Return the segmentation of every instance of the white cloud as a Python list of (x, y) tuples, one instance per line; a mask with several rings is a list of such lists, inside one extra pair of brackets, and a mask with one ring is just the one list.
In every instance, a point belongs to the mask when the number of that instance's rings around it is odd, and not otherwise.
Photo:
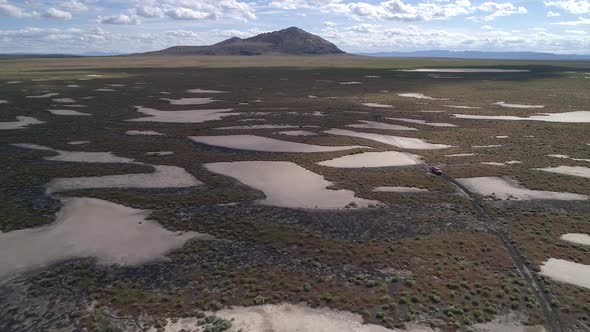
[(136, 8), (135, 7), (135, 11), (136, 15), (147, 18), (151, 18), (160, 17), (164, 16), (164, 12), (161, 8), (148, 6), (141, 6)]
[(103, 17), (104, 16), (99, 16), (97, 19), (97, 23), (105, 24), (124, 25), (136, 25), (141, 23), (141, 21), (136, 17), (132, 15), (119, 14), (119, 15)]
[(489, 25), (484, 25), (480, 27), (480, 29), (485, 30), (492, 30), (495, 28)]
[(561, 16), (561, 14), (556, 12), (550, 11), (549, 11), (546, 16), (549, 17), (557, 17)]
[(63, 1), (59, 4), (59, 8), (66, 11), (73, 12), (83, 12), (88, 10), (87, 6), (81, 2), (76, 0), (69, 0), (67, 1)]
[(524, 14), (529, 13), (525, 7), (519, 6), (518, 7), (509, 2), (504, 3), (486, 2), (477, 7), (478, 10), (491, 14), (489, 14), (482, 19), (485, 21), (490, 21), (495, 19), (499, 17), (508, 16), (516, 14)]
[(138, 6), (133, 10), (137, 15), (147, 18), (162, 17), (166, 16), (172, 19), (181, 20), (204, 20), (231, 19), (241, 21), (248, 21), (256, 18), (254, 6), (248, 3), (235, 0), (147, 0), (137, 1)]
[(42, 16), (45, 18), (55, 19), (68, 20), (72, 18), (72, 14), (70, 12), (57, 9), (53, 8), (49, 8)]
[(590, 1), (586, 0), (564, 0), (560, 1), (544, 1), (545, 6), (550, 7), (555, 7), (563, 10), (573, 14), (586, 14), (590, 13)]
[(187, 8), (177, 8), (166, 11), (166, 15), (173, 19), (180, 20), (198, 20), (211, 19), (215, 19), (215, 13), (210, 13), (198, 11)]
[(567, 21), (555, 23), (553, 23), (551, 24), (558, 25), (570, 26), (585, 25), (590, 25), (590, 18), (587, 18), (579, 17), (577, 21)]
[(0, 16), (6, 16), (18, 18), (24, 18), (35, 17), (39, 15), (37, 12), (33, 11), (27, 11), (21, 8), (16, 6), (9, 3), (5, 0), (0, 0)]

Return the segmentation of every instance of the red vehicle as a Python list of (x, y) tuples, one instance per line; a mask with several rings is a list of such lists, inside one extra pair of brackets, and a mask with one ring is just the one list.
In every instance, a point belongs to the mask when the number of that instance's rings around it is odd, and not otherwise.
[(434, 174), (438, 176), (441, 176), (443, 173), (442, 169), (438, 167), (434, 166), (433, 165), (430, 169), (430, 171), (433, 175)]

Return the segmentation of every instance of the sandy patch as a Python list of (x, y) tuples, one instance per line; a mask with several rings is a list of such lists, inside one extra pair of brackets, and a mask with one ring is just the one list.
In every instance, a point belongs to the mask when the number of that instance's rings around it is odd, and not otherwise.
[(117, 91), (117, 90), (109, 88), (98, 88), (100, 89), (96, 89), (93, 91), (102, 92), (113, 92)]
[(408, 166), (417, 165), (423, 163), (420, 156), (412, 154), (394, 151), (388, 151), (386, 152), (368, 152), (357, 154), (349, 155), (318, 163), (319, 165), (340, 168), (353, 168), (376, 167)]
[(294, 130), (292, 131), (282, 131), (275, 133), (277, 134), (291, 136), (317, 136), (317, 134), (312, 132), (300, 130)]
[(453, 146), (442, 144), (435, 144), (429, 143), (421, 139), (386, 135), (357, 132), (348, 130), (336, 129), (332, 129), (324, 132), (329, 134), (336, 135), (354, 137), (362, 138), (393, 146), (404, 149), (426, 150), (443, 149), (449, 148)]
[(57, 214), (57, 220), (51, 225), (33, 229), (20, 230), (7, 233), (0, 233), (0, 278), (4, 279), (12, 275), (48, 266), (54, 263), (75, 258), (95, 258), (101, 264), (137, 265), (156, 260), (163, 260), (168, 252), (183, 246), (186, 241), (195, 238), (211, 238), (207, 235), (193, 232), (184, 233), (167, 231), (154, 221), (147, 221), (150, 211), (134, 209), (106, 201), (92, 198), (68, 198), (62, 200), (64, 205)]
[(76, 101), (71, 98), (59, 98), (57, 99), (53, 99), (52, 101), (59, 103), (75, 103)]
[(43, 124), (44, 122), (39, 120), (35, 118), (23, 116), (18, 116), (16, 117), (17, 121), (9, 122), (0, 122), (0, 130), (12, 130), (21, 129), (31, 125)]
[(433, 123), (427, 122), (424, 120), (417, 119), (401, 118), (395, 118), (389, 117), (385, 119), (387, 119), (404, 122), (413, 123), (431, 126), (438, 127), (456, 127), (458, 126), (453, 124), (447, 123)]
[(381, 76), (375, 75), (366, 75), (365, 78), (381, 78)]
[(15, 84), (22, 83), (22, 81), (7, 81), (9, 82), (5, 82), (5, 84)]
[(590, 178), (590, 168), (578, 166), (557, 166), (559, 167), (540, 168), (534, 169), (558, 174), (568, 175), (586, 178)]
[(106, 84), (106, 86), (115, 87), (125, 87), (125, 84)]
[(451, 99), (445, 98), (440, 98), (427, 96), (421, 93), (399, 93), (398, 96), (410, 98), (424, 99), (429, 100), (449, 100)]
[(248, 130), (267, 129), (284, 129), (299, 128), (299, 126), (287, 125), (280, 125), (264, 124), (262, 125), (240, 126), (232, 126), (216, 128), (216, 129), (221, 130)]
[(83, 145), (91, 143), (90, 141), (71, 141), (66, 144), (73, 145)]
[(382, 108), (389, 109), (394, 108), (394, 106), (385, 104), (373, 103), (363, 103), (362, 105), (367, 107), (374, 108)]
[(6, 104), (9, 102), (6, 100), (0, 100), (0, 104)]
[(542, 264), (540, 274), (557, 281), (571, 284), (590, 289), (590, 265), (585, 265), (561, 259), (551, 258)]
[(157, 151), (155, 152), (147, 152), (146, 155), (151, 156), (164, 156), (173, 155), (176, 153), (172, 151)]
[(548, 157), (559, 158), (564, 159), (568, 159), (576, 161), (590, 162), (590, 159), (573, 158), (568, 155), (554, 154), (552, 155), (548, 155)]
[(417, 129), (415, 128), (404, 126), (392, 124), (377, 122), (373, 121), (359, 120), (364, 124), (355, 124), (347, 125), (347, 127), (355, 128), (368, 129), (392, 130), (411, 131), (416, 131)]
[(474, 324), (473, 328), (475, 332), (546, 332), (545, 328), (541, 325), (529, 326), (523, 325), (528, 321), (528, 317), (522, 313), (513, 311), (505, 315), (500, 316), (491, 321), (491, 322)]
[(354, 192), (347, 190), (332, 190), (326, 189), (334, 184), (328, 181), (321, 176), (290, 162), (254, 161), (244, 162), (216, 163), (205, 164), (205, 168), (212, 172), (232, 177), (245, 184), (265, 193), (266, 198), (257, 202), (260, 204), (280, 207), (314, 209), (340, 209), (348, 206), (363, 207), (376, 204), (380, 202), (356, 198)]
[(455, 154), (445, 155), (445, 157), (465, 157), (478, 155), (474, 153), (463, 153), (461, 154)]
[(215, 90), (200, 89), (196, 88), (198, 89), (191, 89), (187, 90), (188, 93), (192, 93), (209, 94), (216, 94), (227, 93), (227, 91)]
[(67, 105), (68, 108), (86, 108), (89, 106), (77, 104), (70, 104), (72, 105)]
[(169, 102), (170, 104), (175, 105), (204, 105), (219, 101), (211, 98), (191, 98), (171, 99), (163, 98), (160, 100), (164, 100)]
[(425, 189), (409, 187), (383, 186), (385, 187), (378, 187), (373, 189), (373, 192), (386, 192), (405, 193), (422, 193), (429, 192), (429, 190)]
[(362, 146), (325, 146), (313, 145), (295, 142), (285, 141), (264, 137), (252, 135), (228, 135), (226, 136), (194, 136), (189, 138), (198, 143), (228, 148), (255, 151), (301, 153), (308, 153), (323, 152), (340, 151), (361, 148), (367, 148)]
[(68, 151), (58, 150), (40, 145), (32, 144), (22, 143), (20, 144), (12, 144), (13, 146), (26, 149), (49, 151), (56, 152), (58, 156), (46, 157), (43, 159), (50, 161), (72, 162), (87, 163), (134, 163), (135, 160), (123, 157), (119, 157), (110, 152), (94, 152), (72, 151)]
[(459, 109), (481, 109), (481, 107), (466, 106), (458, 105), (442, 105), (445, 107)]
[(457, 179), (457, 181), (474, 193), (484, 196), (492, 196), (501, 200), (541, 200), (545, 199), (554, 200), (587, 200), (588, 196), (578, 194), (544, 191), (531, 190), (524, 187), (514, 180), (498, 177), (477, 177), (475, 178), (463, 178)]
[(187, 188), (202, 185), (202, 183), (184, 169), (176, 166), (152, 165), (156, 170), (152, 173), (147, 173), (131, 174), (96, 177), (62, 178), (55, 179), (49, 182), (46, 187), (48, 193), (62, 192), (62, 191), (86, 189), (113, 188), (136, 188), (145, 189), (168, 188)]
[(518, 164), (521, 164), (522, 162), (515, 160), (510, 160), (512, 161), (500, 162), (482, 162), (480, 163), (486, 165), (499, 166), (506, 166)]
[(509, 138), (509, 136), (503, 135), (498, 135), (500, 136), (495, 136), (495, 138), (501, 139), (505, 139)]
[(150, 116), (147, 117), (139, 118), (127, 120), (125, 121), (134, 122), (151, 122), (174, 123), (203, 123), (203, 122), (219, 120), (225, 117), (235, 115), (241, 115), (241, 113), (230, 113), (234, 109), (221, 109), (199, 110), (173, 111), (161, 111), (154, 109), (136, 106), (136, 111)]
[(308, 98), (313, 99), (317, 99), (320, 97), (313, 95), (308, 95)]
[(471, 147), (474, 148), (479, 149), (494, 148), (498, 148), (504, 146), (500, 144), (495, 144), (493, 145), (476, 145)]
[(54, 115), (65, 116), (91, 116), (91, 114), (80, 112), (72, 110), (58, 109), (51, 109), (47, 111)]
[(81, 87), (80, 85), (72, 84), (68, 85), (65, 87), (72, 88), (77, 88)]
[(125, 132), (126, 135), (137, 136), (137, 135), (156, 136), (165, 136), (165, 134), (156, 131), (146, 130), (130, 130)]
[(589, 234), (579, 233), (569, 233), (561, 236), (560, 239), (569, 242), (582, 245), (590, 246), (590, 236)]
[(48, 93), (40, 95), (26, 96), (26, 98), (33, 99), (37, 99), (48, 98), (59, 95), (59, 93)]
[(530, 72), (530, 70), (503, 69), (476, 68), (420, 68), (422, 69), (400, 70), (399, 71), (405, 72), (417, 72), (438, 73), (511, 73)]
[(511, 108), (528, 109), (544, 108), (546, 106), (542, 105), (538, 105), (520, 104), (510, 103), (502, 102), (498, 102), (491, 105), (496, 105), (507, 108)]
[(590, 123), (590, 111), (575, 111), (577, 112), (555, 113), (539, 113), (539, 115), (535, 115), (527, 117), (509, 116), (493, 116), (475, 115), (457, 114), (453, 114), (454, 117), (463, 119), (486, 120), (499, 120), (522, 121), (542, 121), (547, 122), (570, 123)]
[(349, 81), (351, 82), (341, 82), (338, 84), (343, 85), (356, 85), (363, 84), (363, 82), (353, 81)]

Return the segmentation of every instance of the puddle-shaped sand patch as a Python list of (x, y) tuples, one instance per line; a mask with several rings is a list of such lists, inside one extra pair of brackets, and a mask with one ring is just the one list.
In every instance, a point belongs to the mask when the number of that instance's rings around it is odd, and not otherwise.
[[(284, 332), (434, 332), (431, 328), (415, 325), (408, 325), (404, 330), (391, 330), (379, 325), (363, 324), (362, 316), (350, 312), (333, 310), (328, 308), (310, 308), (303, 305), (281, 304), (277, 305), (266, 305), (247, 307), (235, 307), (215, 312), (214, 315), (232, 321), (232, 327), (227, 331), (232, 332), (242, 331), (247, 332), (277, 331)], [(164, 328), (164, 332), (173, 332), (198, 330), (199, 326), (196, 318), (182, 318), (173, 320), (167, 320), (167, 324)], [(157, 332), (154, 327), (148, 332)]]
[(188, 98), (172, 99), (164, 98), (160, 99), (163, 100), (167, 101), (172, 105), (204, 105), (219, 101), (211, 98), (206, 97), (204, 98)]
[(126, 135), (137, 136), (141, 135), (150, 136), (165, 136), (165, 134), (156, 131), (146, 130), (130, 130), (125, 132)]
[(229, 91), (213, 90), (202, 89), (196, 88), (198, 89), (191, 89), (187, 90), (188, 93), (192, 93), (207, 94), (217, 94), (226, 93)]
[(73, 110), (57, 109), (49, 109), (48, 112), (54, 115), (65, 116), (91, 116), (91, 114), (81, 112)]
[(373, 189), (373, 192), (385, 192), (404, 193), (425, 193), (430, 191), (426, 189), (425, 189), (409, 187), (391, 186), (385, 186), (381, 187), (377, 187)]
[(510, 103), (502, 102), (498, 102), (491, 105), (496, 105), (507, 108), (529, 109), (536, 109), (543, 108), (546, 106), (542, 105), (538, 105), (522, 104)]
[(137, 106), (136, 111), (150, 116), (147, 117), (125, 120), (131, 122), (151, 122), (174, 123), (203, 123), (203, 122), (219, 120), (227, 116), (240, 115), (242, 113), (231, 113), (232, 109), (216, 109), (173, 111), (161, 111), (154, 109)]
[(519, 164), (523, 163), (521, 161), (513, 160), (509, 161), (503, 162), (482, 162), (480, 163), (486, 165), (499, 166), (507, 166), (512, 165)]
[(362, 146), (325, 146), (313, 145), (289, 141), (285, 141), (264, 137), (252, 135), (228, 135), (224, 136), (193, 136), (189, 138), (195, 142), (215, 146), (235, 149), (255, 151), (301, 153), (306, 153), (325, 152), (340, 151), (361, 148), (367, 148)]
[(117, 91), (117, 90), (110, 88), (98, 88), (100, 89), (96, 89), (93, 91), (102, 92), (113, 92)]
[(493, 145), (478, 145), (472, 146), (472, 148), (479, 149), (496, 148), (502, 147), (504, 145), (499, 144), (495, 144)]
[(123, 157), (119, 157), (110, 152), (95, 152), (73, 151), (67, 151), (59, 150), (35, 144), (21, 143), (19, 144), (12, 144), (13, 146), (26, 149), (46, 151), (51, 151), (59, 154), (57, 156), (47, 157), (43, 159), (50, 161), (74, 162), (83, 163), (134, 163), (135, 160)]
[(550, 278), (556, 281), (567, 283), (590, 289), (590, 266), (561, 259), (551, 258), (542, 264), (540, 274)]
[(83, 145), (91, 143), (90, 141), (71, 141), (66, 144), (73, 145)]
[(0, 100), (0, 104), (6, 104), (9, 102), (6, 100)]
[(481, 107), (468, 106), (458, 105), (442, 105), (445, 107), (459, 109), (481, 109)]
[(299, 128), (299, 126), (287, 125), (277, 125), (267, 124), (263, 124), (261, 125), (239, 126), (232, 126), (216, 128), (216, 129), (221, 130), (250, 130), (269, 129), (286, 129)]
[(524, 324), (529, 320), (526, 314), (519, 312), (512, 311), (510, 313), (496, 317), (491, 322), (474, 324), (473, 329), (474, 332), (546, 332), (546, 329), (541, 325), (528, 326)]
[(527, 117), (509, 116), (498, 116), (476, 115), (457, 114), (453, 114), (454, 117), (463, 119), (484, 120), (497, 120), (520, 121), (541, 121), (545, 122), (568, 123), (590, 123), (590, 111), (574, 111), (576, 112), (554, 113), (537, 113), (540, 114)]
[(0, 233), (0, 279), (31, 270), (48, 266), (54, 263), (76, 258), (96, 258), (100, 264), (137, 265), (156, 260), (163, 260), (168, 252), (181, 247), (190, 239), (199, 238), (211, 238), (207, 235), (194, 232), (170, 232), (154, 221), (147, 221), (150, 211), (133, 209), (125, 206), (93, 198), (65, 198), (61, 200), (64, 205), (56, 215), (57, 219), (53, 224), (38, 228), (14, 231), (7, 233)]
[(75, 103), (76, 101), (71, 98), (59, 98), (57, 99), (53, 99), (52, 101), (59, 103)]
[(445, 157), (466, 157), (478, 155), (474, 153), (463, 153), (461, 154), (453, 154), (445, 155)]
[(438, 127), (456, 127), (458, 126), (453, 124), (447, 123), (440, 123), (428, 122), (424, 120), (417, 119), (403, 118), (397, 118), (389, 117), (385, 119), (413, 123), (431, 126)]
[(259, 204), (274, 206), (293, 208), (318, 209), (339, 209), (347, 207), (365, 207), (378, 204), (380, 202), (356, 198), (354, 192), (347, 190), (332, 190), (326, 189), (334, 184), (325, 180), (322, 176), (312, 172), (294, 163), (288, 162), (258, 161), (246, 161), (244, 162), (210, 163), (204, 165), (209, 171), (234, 178), (246, 185), (261, 191), (266, 195), (265, 199), (258, 201)]
[(363, 82), (353, 81), (349, 81), (351, 82), (341, 82), (338, 84), (343, 85), (356, 85), (363, 84)]
[(154, 152), (147, 152), (146, 155), (151, 156), (165, 156), (172, 155), (176, 154), (172, 151), (158, 151)]
[(18, 116), (16, 117), (17, 121), (9, 122), (0, 122), (0, 130), (11, 130), (22, 129), (31, 125), (43, 124), (44, 122), (39, 120), (35, 118), (24, 116)]
[(291, 131), (281, 131), (276, 133), (276, 134), (290, 136), (317, 136), (317, 134), (309, 131), (297, 130), (293, 130)]
[(548, 155), (548, 157), (564, 159), (568, 159), (576, 161), (590, 162), (590, 159), (573, 158), (568, 155), (556, 154), (551, 154), (553, 155)]
[(51, 181), (46, 185), (47, 193), (52, 193), (73, 190), (111, 188), (131, 188), (146, 189), (169, 188), (185, 188), (198, 186), (204, 184), (182, 168), (174, 166), (153, 165), (155, 171), (152, 173), (138, 173), (119, 175), (114, 175), (98, 177), (58, 178)]
[(443, 98), (433, 97), (427, 96), (422, 93), (401, 93), (397, 95), (399, 96), (409, 98), (413, 98), (431, 100), (451, 100), (447, 98)]
[(557, 166), (559, 167), (538, 168), (534, 170), (538, 170), (553, 173), (573, 176), (586, 178), (590, 178), (590, 168), (578, 166)]
[(395, 107), (392, 105), (383, 104), (375, 103), (363, 103), (362, 105), (366, 107), (374, 108), (378, 108), (391, 109)]
[(569, 233), (561, 236), (560, 239), (572, 243), (582, 245), (590, 246), (590, 236), (589, 234), (579, 233)]
[(48, 93), (40, 95), (26, 96), (26, 98), (33, 99), (39, 99), (48, 98), (59, 95), (59, 93)]
[(453, 146), (442, 144), (435, 144), (429, 143), (421, 139), (386, 135), (357, 132), (348, 130), (336, 129), (332, 129), (324, 132), (329, 134), (336, 135), (354, 137), (362, 138), (393, 146), (404, 149), (426, 150), (445, 149)]
[(423, 163), (420, 156), (403, 152), (391, 151), (385, 152), (368, 152), (357, 154), (349, 155), (318, 163), (319, 165), (338, 168), (360, 168), (406, 166), (418, 165)]
[(530, 70), (505, 69), (480, 68), (420, 68), (422, 69), (398, 70), (404, 72), (416, 72), (437, 73), (513, 73), (530, 72)]
[(367, 75), (364, 77), (369, 78), (381, 78), (381, 76), (377, 75)]
[(415, 131), (418, 129), (414, 128), (405, 126), (379, 122), (363, 120), (358, 120), (364, 124), (351, 124), (346, 126), (346, 127), (366, 129), (392, 130), (409, 131)]
[(527, 189), (514, 180), (498, 177), (477, 177), (475, 178), (460, 178), (456, 180), (470, 191), (483, 196), (491, 196), (501, 200), (563, 200), (567, 201), (574, 200), (587, 200), (589, 196), (564, 192), (539, 191)]

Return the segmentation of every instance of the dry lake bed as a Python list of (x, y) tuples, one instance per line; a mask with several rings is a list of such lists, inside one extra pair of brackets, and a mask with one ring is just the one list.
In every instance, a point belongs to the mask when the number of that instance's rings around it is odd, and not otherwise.
[[(202, 57), (150, 58), (125, 57), (69, 62), (65, 59), (0, 59), (0, 331), (373, 331), (590, 331), (590, 80), (584, 79), (590, 64), (581, 62), (530, 62), (333, 58), (328, 67), (322, 58), (288, 58), (249, 58), (249, 66), (240, 66), (238, 59)], [(431, 165), (443, 169), (441, 177), (428, 172)]]

